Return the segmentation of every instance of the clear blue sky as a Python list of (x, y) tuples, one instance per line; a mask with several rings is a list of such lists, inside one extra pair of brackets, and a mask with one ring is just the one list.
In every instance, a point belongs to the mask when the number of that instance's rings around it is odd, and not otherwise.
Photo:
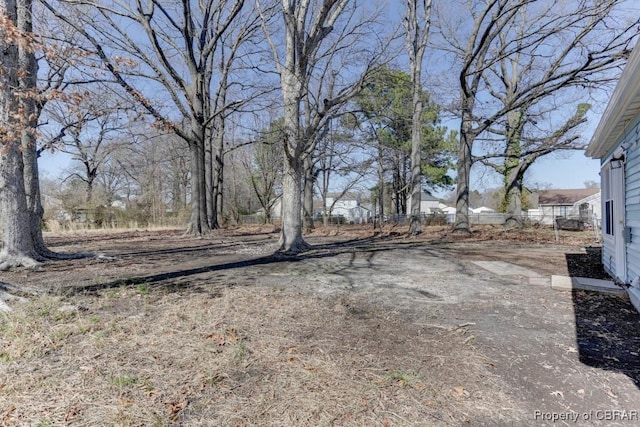
[(73, 163), (70, 155), (67, 154), (60, 151), (53, 153), (46, 151), (41, 154), (39, 161), (39, 170), (41, 178), (55, 180), (63, 175), (63, 171), (72, 167)]
[[(551, 154), (538, 160), (529, 170), (525, 178), (525, 185), (531, 187), (548, 187), (556, 189), (571, 189), (584, 188), (586, 180), (600, 182), (599, 172), (600, 170), (599, 161), (586, 157), (582, 151)], [(496, 188), (501, 186), (501, 178), (496, 174), (492, 174), (475, 166), (472, 172), (471, 186), (473, 190), (483, 191), (483, 189)]]
[(583, 188), (585, 181), (593, 181), (600, 182), (600, 161), (586, 157), (582, 151), (569, 154), (550, 155), (541, 159), (534, 165), (528, 178), (530, 183), (539, 182), (541, 183), (546, 182), (551, 184), (552, 188), (560, 189), (563, 188)]
[[(530, 170), (526, 178), (526, 185), (532, 186), (536, 183), (546, 184), (553, 188), (583, 188), (585, 181), (599, 181), (599, 162), (588, 158), (580, 151), (557, 154), (552, 154), (538, 160)], [(40, 169), (43, 177), (53, 179), (59, 178), (65, 170), (74, 167), (69, 155), (58, 151), (53, 154), (47, 152), (42, 154), (40, 161)], [(500, 178), (486, 173), (482, 173), (478, 167), (474, 167), (471, 183), (472, 188), (481, 191), (485, 188), (490, 188), (500, 186)], [(395, 21), (401, 18), (404, 7), (404, 3), (394, 0), (390, 4), (389, 20)], [(589, 117), (589, 124), (584, 133), (584, 140), (589, 141), (600, 117), (594, 114)], [(604, 105), (594, 109), (604, 111)]]

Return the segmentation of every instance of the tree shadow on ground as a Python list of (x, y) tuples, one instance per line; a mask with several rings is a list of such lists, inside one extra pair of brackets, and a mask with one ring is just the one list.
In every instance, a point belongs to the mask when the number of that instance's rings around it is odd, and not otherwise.
[[(257, 257), (187, 269), (180, 269), (148, 275), (124, 277), (104, 283), (76, 286), (72, 285), (59, 290), (62, 294), (80, 294), (91, 293), (121, 287), (159, 284), (168, 289), (175, 290), (188, 287), (188, 284), (171, 283), (177, 280), (208, 273), (273, 264), (292, 263), (313, 259), (319, 259), (337, 256), (341, 254), (359, 252), (373, 256), (377, 253), (402, 248), (407, 249), (421, 245), (420, 243), (414, 243), (400, 244), (396, 241), (385, 244), (385, 240), (392, 240), (383, 236), (372, 236), (364, 238), (359, 238), (327, 244), (310, 245), (309, 249), (296, 255), (290, 255), (275, 253)], [(150, 252), (167, 254), (181, 252), (180, 248)], [(138, 253), (130, 252), (125, 255), (148, 255), (147, 250)], [(184, 251), (203, 250), (199, 248), (183, 248)]]
[[(579, 360), (586, 365), (605, 370), (623, 373), (633, 380), (636, 386), (640, 389), (640, 336), (638, 327), (640, 326), (640, 315), (634, 308), (626, 296), (579, 290), (573, 289), (572, 294), (576, 326), (576, 338), (579, 354)], [(601, 259), (601, 248), (587, 248), (586, 254), (566, 254), (567, 263), (569, 274), (573, 277), (608, 278), (602, 266)]]

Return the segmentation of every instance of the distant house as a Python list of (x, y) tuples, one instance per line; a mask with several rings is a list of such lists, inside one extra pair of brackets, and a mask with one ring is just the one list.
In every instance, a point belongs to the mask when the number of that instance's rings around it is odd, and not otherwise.
[(494, 213), (495, 211), (496, 210), (483, 206), (476, 208), (472, 208), (470, 209), (470, 213), (476, 214), (487, 213)]
[(587, 223), (593, 223), (594, 217), (600, 220), (601, 216), (600, 200), (601, 202), (600, 189), (596, 188), (590, 188), (588, 189), (560, 189), (546, 190), (532, 193), (531, 198), (532, 204), (537, 207), (528, 211), (529, 218), (542, 224), (552, 225), (557, 217), (575, 219), (580, 219)]
[(640, 311), (640, 115), (640, 45), (636, 45), (602, 116), (586, 152), (587, 156), (601, 160), (602, 224), (603, 240), (602, 261), (607, 272), (619, 282), (632, 285), (628, 290), (633, 305)]
[(451, 207), (445, 206), (444, 207), (440, 207), (440, 210), (444, 213), (450, 215), (455, 215), (457, 211), (455, 207)]
[[(283, 196), (279, 195), (272, 201), (272, 205), (270, 211), (270, 216), (271, 220), (280, 220), (282, 217), (282, 211), (283, 207), (282, 202), (282, 197)], [(266, 216), (265, 208), (259, 208), (255, 213), (256, 215), (261, 216)]]
[[(426, 215), (434, 213), (438, 210), (440, 205), (439, 200), (424, 190), (421, 194), (420, 211), (420, 215)], [(407, 199), (407, 213), (410, 214), (411, 212), (411, 195)]]
[[(371, 216), (371, 207), (365, 204), (361, 204), (359, 195), (353, 195), (349, 193), (344, 195), (334, 203), (334, 196), (327, 197), (325, 207), (322, 200), (313, 200), (313, 218), (320, 221), (325, 211), (333, 217), (342, 217), (346, 223), (363, 223), (368, 221)], [(271, 220), (281, 220), (283, 212), (282, 197), (278, 196), (274, 201), (271, 210)], [(264, 216), (265, 212), (263, 208), (256, 210), (256, 215)]]
[(344, 217), (345, 222), (359, 224), (368, 222), (372, 216), (371, 206), (362, 203), (362, 196), (359, 194), (354, 194), (348, 193), (343, 195), (337, 200), (332, 197), (327, 197), (326, 202), (326, 207), (327, 211), (331, 208), (330, 215)]

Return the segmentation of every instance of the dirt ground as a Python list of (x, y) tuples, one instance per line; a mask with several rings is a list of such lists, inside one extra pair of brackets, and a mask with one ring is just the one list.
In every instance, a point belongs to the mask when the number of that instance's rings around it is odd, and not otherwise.
[[(208, 238), (184, 238), (180, 230), (90, 231), (46, 236), (51, 249), (61, 252), (95, 254), (87, 258), (47, 263), (37, 270), (3, 271), (0, 280), (29, 292), (11, 291), (24, 300), (8, 300), (13, 311), (0, 315), (0, 425), (13, 426), (172, 426), (365, 426), (638, 425), (640, 394), (640, 317), (624, 296), (551, 289), (550, 275), (606, 278), (592, 233), (563, 232), (556, 242), (552, 229), (509, 232), (499, 228), (481, 230), (461, 239), (444, 228), (428, 228), (419, 238), (407, 238), (402, 228), (388, 228), (380, 234), (365, 226), (320, 229), (306, 237), (312, 249), (296, 257), (273, 256), (278, 234), (269, 226), (218, 231)], [(487, 262), (508, 263), (514, 271), (498, 274), (481, 267)], [(532, 280), (518, 268), (537, 273)]]

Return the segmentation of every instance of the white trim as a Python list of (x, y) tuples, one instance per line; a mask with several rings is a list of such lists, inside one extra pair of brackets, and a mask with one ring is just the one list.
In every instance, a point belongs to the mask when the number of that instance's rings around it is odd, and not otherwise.
[(621, 167), (611, 169), (611, 194), (613, 205), (613, 220), (614, 246), (616, 277), (623, 283), (627, 283), (627, 246), (624, 236), (626, 224), (625, 182), (625, 173), (624, 162)]
[(640, 42), (635, 47), (626, 65), (607, 106), (602, 116), (586, 151), (586, 155), (593, 158), (602, 158), (612, 149), (626, 131), (627, 126), (632, 118), (636, 116), (640, 111)]
[(636, 287), (631, 287), (627, 289), (627, 291), (631, 302), (638, 312), (640, 312), (640, 289)]

